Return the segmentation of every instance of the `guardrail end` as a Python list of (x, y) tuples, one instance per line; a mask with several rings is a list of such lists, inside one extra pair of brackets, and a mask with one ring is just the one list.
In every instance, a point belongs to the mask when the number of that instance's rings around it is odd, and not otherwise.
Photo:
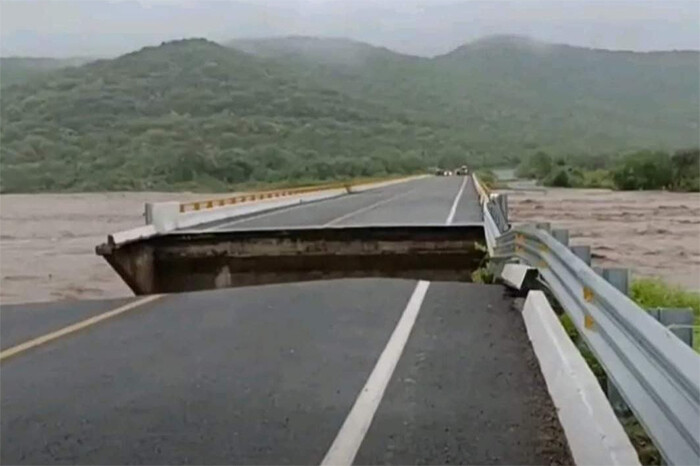
[(510, 263), (505, 263), (498, 277), (501, 282), (507, 286), (518, 291), (526, 292), (532, 289), (539, 288), (538, 277), (538, 273), (537, 269), (522, 264)]

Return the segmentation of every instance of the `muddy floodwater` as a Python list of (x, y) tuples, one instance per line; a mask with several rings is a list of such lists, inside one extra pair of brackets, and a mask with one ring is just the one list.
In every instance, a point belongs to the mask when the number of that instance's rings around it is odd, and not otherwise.
[(678, 193), (654, 191), (624, 192), (590, 189), (575, 189), (535, 188), (520, 190), (503, 190), (509, 194), (511, 222), (551, 222), (553, 227), (570, 229), (571, 244), (591, 245), (594, 265), (631, 268), (634, 276), (655, 276), (689, 289), (700, 290), (700, 193)]
[(12, 303), (69, 299), (90, 299), (132, 296), (131, 291), (101, 257), (95, 255), (95, 245), (105, 242), (108, 234), (144, 225), (144, 203), (173, 200), (198, 200), (219, 197), (223, 195), (169, 193), (129, 193), (44, 194), (0, 195), (0, 303)]
[[(194, 200), (211, 197), (202, 194), (143, 193), (92, 193), (88, 194), (58, 194), (0, 195), (0, 303), (12, 303), (69, 299), (91, 299), (130, 296), (131, 292), (110, 267), (94, 251), (95, 245), (105, 241), (107, 234), (143, 225), (143, 202), (171, 200)], [(658, 276), (689, 288), (700, 289), (700, 194), (654, 192), (614, 192), (599, 190), (534, 189), (510, 191), (511, 221), (551, 221), (555, 226), (571, 229), (572, 244), (590, 244), (593, 249), (595, 263), (606, 266), (623, 266), (632, 268), (637, 275)]]

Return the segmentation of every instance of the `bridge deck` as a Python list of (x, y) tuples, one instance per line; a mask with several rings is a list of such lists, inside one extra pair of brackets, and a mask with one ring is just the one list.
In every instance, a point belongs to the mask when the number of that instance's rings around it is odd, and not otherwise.
[[(335, 440), (388, 344), (416, 288), (415, 280), (345, 279), (169, 295), (1, 362), (2, 463), (96, 463), (299, 464), (320, 463)], [(433, 282), (429, 285), (407, 343), (399, 348), (398, 362), (355, 458), (356, 463), (571, 463), (566, 444), (519, 315), (502, 287), (462, 283)], [(463, 178), (428, 179), (282, 211), (216, 227), (232, 228), (340, 223), (444, 223), (450, 215), (455, 223), (481, 220), (472, 187), (467, 185), (460, 201), (452, 208)], [(3, 307), (0, 313), (2, 349), (124, 304), (119, 302), (63, 303)]]

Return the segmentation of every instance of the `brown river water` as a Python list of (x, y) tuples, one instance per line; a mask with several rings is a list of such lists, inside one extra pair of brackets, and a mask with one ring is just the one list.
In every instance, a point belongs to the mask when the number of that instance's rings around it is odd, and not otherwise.
[(573, 189), (535, 188), (530, 190), (504, 191), (509, 193), (510, 222), (550, 222), (554, 228), (566, 228), (570, 230), (571, 244), (591, 245), (593, 265), (623, 267), (630, 268), (634, 276), (654, 276), (689, 289), (700, 290), (700, 194), (653, 191), (622, 192), (594, 189)]
[[(107, 234), (143, 225), (143, 202), (171, 200), (195, 200), (210, 197), (206, 194), (160, 193), (91, 193), (87, 194), (37, 194), (0, 196), (0, 304), (71, 299), (93, 299), (129, 296), (131, 292), (115, 273), (94, 251), (96, 244), (106, 241)], [(571, 229), (572, 244), (588, 244), (592, 246), (595, 264), (630, 267), (638, 275), (657, 276), (692, 289), (700, 289), (700, 194), (656, 192), (615, 192), (599, 190), (558, 189), (510, 191), (511, 221), (551, 221), (554, 226)]]

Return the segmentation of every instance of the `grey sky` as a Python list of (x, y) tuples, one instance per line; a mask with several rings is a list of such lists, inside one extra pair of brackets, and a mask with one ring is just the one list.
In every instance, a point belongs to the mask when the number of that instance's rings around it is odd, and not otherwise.
[(601, 48), (641, 50), (700, 49), (700, 0), (508, 0), (230, 0), (0, 0), (0, 51), (1, 55), (60, 56), (107, 56), (119, 54), (166, 40), (197, 36), (219, 41), (235, 38), (298, 35), (346, 37), (388, 47), (406, 53), (429, 55), (444, 53), (468, 41), (492, 34), (519, 34), (546, 41)]

